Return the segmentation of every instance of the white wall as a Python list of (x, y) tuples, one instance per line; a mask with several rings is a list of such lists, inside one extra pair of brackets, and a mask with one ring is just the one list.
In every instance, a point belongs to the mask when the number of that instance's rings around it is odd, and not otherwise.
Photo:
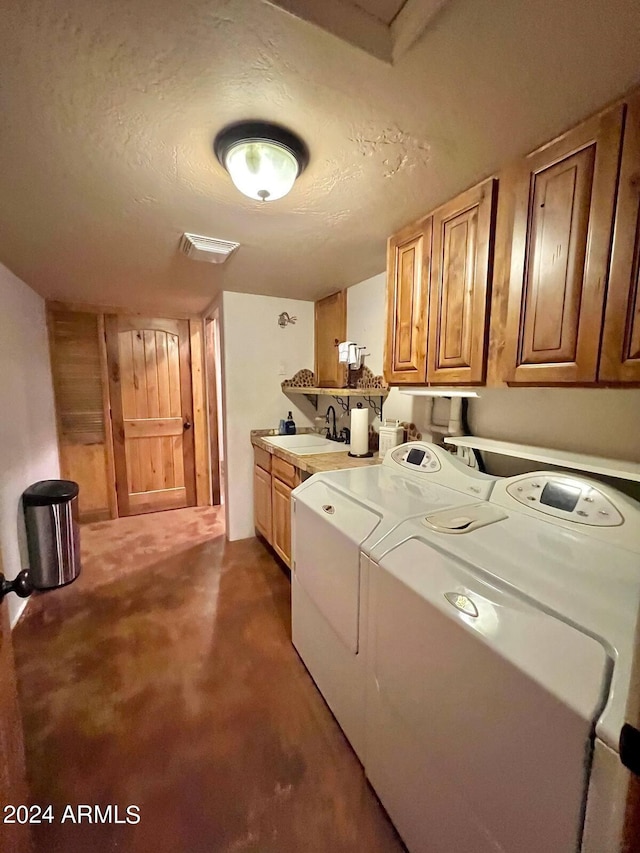
[[(480, 399), (470, 401), (469, 422), (473, 433), (485, 437), (531, 444), (582, 453), (640, 462), (640, 389), (510, 388), (508, 389), (482, 389)], [(532, 464), (493, 455), (485, 460), (490, 472), (505, 475), (532, 469)], [(619, 481), (616, 486), (638, 497), (637, 490)]]
[[(291, 410), (298, 426), (311, 426), (313, 412), (302, 396), (285, 397), (280, 389), (281, 382), (303, 368), (313, 370), (314, 352), (314, 304), (309, 302), (224, 291), (222, 301), (223, 348), (223, 382), (224, 388), (226, 460), (225, 495), (227, 510), (227, 535), (230, 540), (243, 539), (254, 535), (253, 512), (253, 452), (250, 442), (250, 430), (255, 429), (277, 428), (280, 420)], [(298, 318), (295, 324), (280, 328), (276, 320), (282, 311)]]
[[(566, 389), (506, 388), (502, 389), (480, 389), (480, 399), (471, 399), (469, 405), (469, 422), (473, 433), (487, 437), (636, 461), (640, 461), (640, 389)], [(375, 374), (382, 373), (385, 326), (385, 274), (380, 274), (348, 289), (348, 338), (367, 345), (371, 353), (366, 362)], [(427, 420), (424, 399), (403, 395), (393, 388), (384, 406), (384, 416), (415, 423), (420, 431), (426, 432)], [(500, 474), (512, 473), (514, 462), (493, 456), (488, 461), (493, 471)], [(518, 470), (531, 470), (521, 464)]]
[[(23, 568), (29, 566), (20, 497), (25, 488), (35, 481), (59, 477), (59, 466), (52, 381), (48, 347), (44, 300), (0, 263), (0, 547), (5, 575), (11, 579)], [(11, 621), (14, 625), (25, 603), (12, 594), (8, 598)]]

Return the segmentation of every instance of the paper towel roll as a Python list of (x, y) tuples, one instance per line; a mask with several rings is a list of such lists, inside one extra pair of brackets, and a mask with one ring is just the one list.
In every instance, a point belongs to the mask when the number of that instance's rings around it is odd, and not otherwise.
[(355, 455), (365, 455), (368, 451), (368, 424), (369, 408), (353, 408), (351, 414), (350, 452)]

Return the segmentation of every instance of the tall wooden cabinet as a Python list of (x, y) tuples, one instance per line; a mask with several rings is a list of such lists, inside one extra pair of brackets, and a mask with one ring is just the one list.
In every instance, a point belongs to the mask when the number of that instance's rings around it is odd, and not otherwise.
[(505, 347), (503, 365), (503, 378), (511, 384), (589, 383), (597, 380), (601, 329), (603, 319), (624, 110), (624, 105), (618, 105), (596, 116), (521, 161), (516, 180)]
[(640, 382), (640, 91), (628, 102), (619, 181), (617, 205), (600, 365), (599, 379), (605, 381), (628, 382)]
[(384, 361), (384, 375), (387, 382), (417, 384), (426, 382), (426, 356), (429, 278), (431, 266), (432, 217), (427, 217), (404, 229), (389, 239), (387, 253), (387, 330)]
[(315, 303), (315, 374), (316, 384), (320, 387), (344, 387), (346, 379), (345, 365), (338, 362), (338, 343), (346, 340), (346, 291), (339, 291)]
[(433, 213), (432, 253), (429, 292), (427, 364), (427, 380), (431, 383), (464, 384), (480, 384), (485, 378), (489, 317), (488, 306), (491, 284), (497, 181), (491, 178), (465, 192)]

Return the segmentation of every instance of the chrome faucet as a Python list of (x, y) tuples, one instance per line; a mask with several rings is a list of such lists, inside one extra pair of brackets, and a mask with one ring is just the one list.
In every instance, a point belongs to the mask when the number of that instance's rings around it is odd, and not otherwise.
[(335, 406), (331, 405), (327, 408), (326, 417), (325, 419), (328, 426), (331, 423), (329, 417), (330, 411), (333, 415), (333, 426), (331, 431), (328, 427), (327, 429), (327, 438), (334, 441), (338, 440), (336, 429), (336, 412), (334, 407)]

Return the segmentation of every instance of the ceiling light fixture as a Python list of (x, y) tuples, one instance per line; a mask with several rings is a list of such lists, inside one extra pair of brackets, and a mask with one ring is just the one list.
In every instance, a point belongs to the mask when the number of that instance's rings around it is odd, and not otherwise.
[(308, 163), (309, 157), (307, 146), (297, 135), (278, 125), (260, 121), (243, 121), (227, 126), (214, 139), (214, 150), (217, 158), (228, 172), (237, 189), (250, 198), (263, 201), (273, 201), (286, 195)]

